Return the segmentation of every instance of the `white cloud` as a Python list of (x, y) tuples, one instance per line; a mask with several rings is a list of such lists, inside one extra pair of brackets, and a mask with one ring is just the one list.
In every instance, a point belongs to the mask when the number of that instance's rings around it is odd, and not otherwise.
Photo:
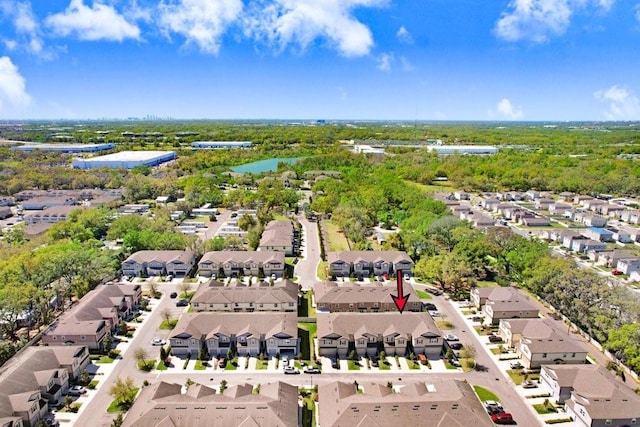
[(635, 6), (635, 17), (638, 22), (640, 22), (640, 3)]
[(402, 69), (405, 71), (411, 71), (415, 70), (415, 67), (413, 65), (406, 57), (402, 56), (399, 58), (402, 66)]
[(608, 103), (609, 109), (603, 113), (607, 120), (636, 120), (640, 119), (640, 100), (636, 97), (634, 93), (625, 88), (614, 85), (608, 89), (595, 92), (594, 95), (597, 99), (604, 103)]
[(383, 53), (377, 57), (377, 68), (382, 71), (386, 72), (390, 72), (392, 67), (392, 64), (394, 60), (394, 56), (393, 53), (389, 52), (390, 53)]
[(81, 40), (94, 41), (100, 40), (121, 41), (129, 38), (140, 39), (140, 30), (136, 25), (131, 23), (112, 6), (94, 0), (93, 7), (86, 6), (82, 0), (71, 0), (69, 5), (64, 12), (48, 16), (44, 22), (58, 35), (63, 37), (74, 35)]
[(404, 26), (401, 26), (398, 30), (396, 34), (396, 36), (400, 42), (407, 44), (411, 44), (413, 43), (413, 39), (411, 35), (408, 31)]
[(6, 115), (7, 106), (9, 111), (14, 115), (16, 109), (24, 108), (29, 105), (31, 101), (31, 97), (26, 91), (25, 81), (18, 69), (8, 56), (0, 57), (0, 114)]
[(297, 45), (304, 49), (317, 39), (324, 39), (337, 49), (339, 53), (347, 57), (351, 57), (367, 55), (374, 45), (373, 36), (370, 29), (352, 15), (353, 8), (362, 7), (377, 7), (386, 5), (387, 0), (276, 0), (271, 3), (262, 0), (252, 3), (245, 20), (246, 34), (263, 40), (281, 50), (292, 44)]
[(499, 101), (494, 110), (489, 110), (489, 116), (492, 118), (498, 118), (510, 120), (517, 120), (522, 118), (524, 114), (521, 106), (514, 106), (508, 98), (504, 98)]
[(20, 48), (34, 54), (45, 58), (51, 56), (44, 48), (44, 44), (41, 37), (41, 32), (39, 24), (32, 10), (31, 4), (27, 1), (23, 2), (19, 2), (4, 0), (0, 2), (0, 12), (11, 20), (15, 30), (17, 40), (7, 39), (3, 40), (5, 44), (11, 51)]
[(572, 16), (576, 11), (591, 5), (606, 11), (610, 10), (616, 0), (511, 0), (508, 5), (508, 11), (503, 12), (494, 29), (496, 35), (500, 38), (509, 41), (529, 40), (536, 43), (542, 43), (548, 41), (551, 37), (564, 34), (570, 24)]
[(162, 2), (160, 6), (160, 25), (165, 34), (176, 33), (185, 37), (188, 44), (195, 44), (204, 52), (216, 54), (219, 50), (221, 37), (232, 23), (238, 19), (243, 9), (243, 0), (220, 0), (216, 1), (208, 0), (171, 0), (167, 3)]

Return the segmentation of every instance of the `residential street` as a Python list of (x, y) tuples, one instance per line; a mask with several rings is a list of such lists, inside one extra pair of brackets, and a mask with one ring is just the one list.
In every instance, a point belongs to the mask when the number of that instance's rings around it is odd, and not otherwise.
[(317, 273), (317, 268), (320, 261), (320, 245), (318, 233), (318, 226), (316, 222), (311, 222), (306, 219), (303, 214), (299, 214), (297, 218), (303, 228), (301, 247), (302, 257), (295, 267), (294, 272), (295, 276), (298, 277), (298, 283), (302, 284), (304, 290), (311, 289), (314, 283), (318, 282)]

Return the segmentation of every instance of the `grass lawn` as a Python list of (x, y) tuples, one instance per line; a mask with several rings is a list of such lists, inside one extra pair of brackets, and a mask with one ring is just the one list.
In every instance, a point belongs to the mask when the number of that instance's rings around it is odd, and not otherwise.
[(164, 371), (168, 369), (167, 367), (164, 363), (164, 361), (159, 361), (156, 367), (156, 369), (160, 371)]
[(323, 261), (321, 260), (318, 264), (317, 271), (317, 275), (320, 280), (326, 280), (327, 278), (328, 261)]
[(195, 365), (194, 370), (205, 370), (206, 368), (206, 367), (203, 362), (204, 361), (198, 360), (197, 360)]
[(351, 370), (360, 370), (360, 366), (359, 362), (351, 361), (353, 360), (348, 360), (348, 369)]
[(333, 252), (338, 251), (342, 251), (349, 250), (349, 246), (346, 238), (342, 232), (336, 224), (329, 220), (322, 221), (322, 223), (326, 231), (328, 242), (329, 250)]
[(111, 357), (105, 355), (105, 356), (100, 357), (99, 359), (95, 360), (95, 363), (111, 363), (115, 360), (113, 358), (109, 358)]
[(379, 370), (390, 370), (390, 366), (386, 361), (384, 362), (380, 361), (379, 364)]
[(445, 360), (445, 366), (447, 369), (456, 370), (457, 370), (457, 367), (450, 363), (449, 361)]
[(96, 388), (99, 381), (97, 380), (92, 380), (87, 386), (88, 389), (92, 390)]
[(432, 295), (424, 291), (420, 290), (416, 290), (416, 292), (417, 296), (421, 299), (428, 299), (426, 300), (432, 299)]
[(420, 369), (420, 363), (416, 361), (407, 360), (408, 367), (411, 369)]
[(261, 370), (266, 370), (268, 366), (268, 360), (257, 360), (256, 365), (256, 369)]
[(477, 287), (481, 288), (496, 287), (500, 287), (500, 286), (497, 282), (493, 281), (478, 281), (476, 284)]
[(159, 329), (164, 330), (170, 330), (174, 328), (178, 321), (177, 319), (172, 319), (168, 320), (163, 320), (160, 325), (159, 328)]
[(313, 339), (315, 338), (317, 330), (317, 323), (307, 323), (299, 322), (298, 325), (298, 335), (300, 339), (300, 355), (303, 360), (310, 360), (314, 354), (314, 344)]
[(298, 308), (298, 317), (316, 317), (316, 311), (314, 307), (312, 307), (312, 292), (308, 291), (308, 292), (304, 293), (300, 306)]
[(488, 400), (492, 400), (500, 403), (500, 399), (492, 392), (480, 386), (473, 386), (474, 390), (476, 393), (479, 399), (483, 402)]
[(449, 321), (443, 320), (439, 320), (435, 322), (439, 329), (444, 330), (449, 330), (454, 329), (454, 325)]
[[(228, 360), (225, 366), (224, 370), (230, 370), (228, 371), (237, 370), (237, 360), (235, 359), (230, 359), (232, 360)], [(234, 363), (235, 361), (235, 365)]]
[(556, 413), (558, 412), (556, 408), (551, 404), (547, 405), (541, 404), (534, 404), (533, 406), (537, 413), (542, 415), (552, 413)]
[[(122, 412), (126, 411), (130, 408), (131, 404), (124, 404), (124, 405), (114, 399), (111, 403), (107, 409), (107, 413)], [(139, 390), (139, 388), (134, 388), (129, 395), (131, 401), (132, 403)]]
[(196, 291), (194, 290), (192, 291), (188, 291), (187, 293), (183, 293), (179, 294), (179, 298), (182, 299), (186, 299), (190, 300), (190, 298), (194, 295)]

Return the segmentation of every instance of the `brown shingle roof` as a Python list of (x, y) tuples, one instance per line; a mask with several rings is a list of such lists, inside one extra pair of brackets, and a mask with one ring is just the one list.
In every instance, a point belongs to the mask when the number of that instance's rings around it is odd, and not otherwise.
[(338, 382), (319, 385), (319, 409), (320, 425), (336, 427), (373, 426), (408, 426), (417, 425), (451, 427), (494, 426), (468, 382), (446, 379), (431, 379), (425, 383), (409, 383), (392, 390), (380, 384), (368, 383), (360, 383), (364, 393), (359, 394), (353, 384)]
[(353, 335), (355, 339), (366, 334), (387, 336), (397, 334), (414, 337), (423, 336), (434, 337), (441, 336), (441, 333), (428, 313), (407, 312), (403, 313), (395, 312), (384, 312), (380, 313), (317, 313), (317, 337), (319, 338), (336, 335), (346, 337)]
[(230, 387), (221, 395), (202, 385), (196, 384), (192, 385), (186, 394), (181, 394), (181, 385), (159, 382), (143, 389), (124, 421), (124, 427), (146, 427), (169, 426), (193, 427), (224, 426), (298, 427), (297, 387), (281, 382), (262, 384), (259, 394), (254, 394), (252, 386), (246, 384)]
[(297, 337), (297, 313), (273, 313), (255, 312), (248, 315), (244, 313), (226, 313), (204, 312), (202, 313), (189, 313), (182, 315), (171, 333), (170, 338), (193, 337), (197, 339), (207, 339), (217, 334), (222, 334), (227, 336), (245, 333), (258, 337), (264, 334), (267, 338), (277, 334), (283, 334), (293, 337)]
[[(392, 302), (391, 295), (397, 295), (397, 288), (396, 284), (371, 283), (372, 284), (361, 285), (351, 282), (339, 284), (335, 282), (319, 282), (314, 285), (314, 291), (316, 303), (371, 303), (376, 302), (381, 303)], [(409, 294), (408, 302), (420, 302), (415, 293), (413, 288), (409, 283), (405, 283), (403, 289), (405, 294)]]
[(183, 250), (143, 250), (135, 253), (128, 257), (124, 262), (134, 261), (138, 263), (146, 263), (154, 261), (165, 263), (180, 261), (186, 264), (190, 263), (195, 256), (194, 252), (187, 250), (181, 251)]
[(200, 285), (191, 299), (191, 303), (200, 303), (204, 304), (213, 303), (287, 303), (295, 303), (297, 307), (298, 295), (298, 285), (288, 280), (284, 280), (276, 283), (272, 286), (260, 286), (256, 285), (250, 286), (239, 285), (235, 286), (222, 286), (220, 282), (212, 281)]

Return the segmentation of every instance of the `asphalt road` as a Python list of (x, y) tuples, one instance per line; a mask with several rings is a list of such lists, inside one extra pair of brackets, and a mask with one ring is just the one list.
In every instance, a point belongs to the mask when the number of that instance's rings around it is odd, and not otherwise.
[(302, 215), (298, 215), (298, 219), (303, 228), (303, 235), (301, 248), (303, 257), (296, 265), (293, 272), (304, 290), (311, 289), (314, 283), (318, 282), (317, 275), (317, 267), (320, 260), (320, 245), (318, 233), (318, 226), (316, 222), (310, 222)]
[(113, 399), (109, 393), (109, 390), (118, 377), (129, 377), (133, 378), (135, 385), (140, 386), (145, 379), (150, 381), (156, 378), (156, 373), (145, 373), (137, 369), (136, 362), (133, 354), (136, 348), (140, 347), (147, 350), (148, 358), (158, 360), (160, 351), (159, 347), (150, 345), (153, 339), (158, 338), (167, 339), (170, 330), (158, 330), (159, 326), (163, 319), (163, 311), (170, 310), (172, 318), (177, 319), (181, 313), (185, 312), (186, 308), (179, 308), (174, 305), (177, 300), (169, 298), (169, 294), (178, 288), (177, 284), (161, 283), (158, 288), (163, 292), (162, 298), (154, 302), (155, 306), (151, 313), (146, 314), (147, 318), (138, 328), (133, 337), (129, 340), (129, 344), (122, 353), (119, 360), (101, 371), (111, 371), (103, 377), (99, 376), (95, 377), (100, 381), (99, 389), (78, 416), (75, 425), (80, 426), (109, 426), (115, 415), (105, 412)]

